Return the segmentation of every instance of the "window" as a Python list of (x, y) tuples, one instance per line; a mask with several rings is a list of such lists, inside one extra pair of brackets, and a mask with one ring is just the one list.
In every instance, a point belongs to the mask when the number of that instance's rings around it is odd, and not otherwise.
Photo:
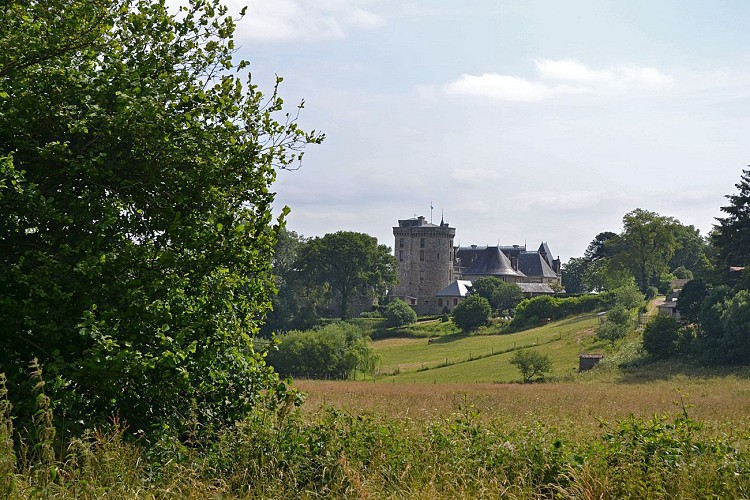
[(453, 304), (455, 307), (458, 303), (458, 298), (454, 298), (453, 300)]
[(420, 241), (420, 248), (424, 248), (425, 246), (425, 238), (421, 238)]
[(439, 260), (440, 260), (440, 255), (438, 252), (436, 255), (436, 259)]
[(420, 281), (423, 281), (425, 277), (425, 273), (424, 271), (420, 271)]
[(420, 250), (420, 261), (424, 261), (425, 259), (425, 252), (424, 250)]
[(400, 238), (399, 241), (399, 247), (402, 248), (403, 248), (404, 244), (404, 238)]
[(403, 251), (399, 250), (399, 261), (403, 261)]
[(443, 300), (444, 299), (440, 298), (438, 300), (438, 306), (441, 307), (443, 306)]

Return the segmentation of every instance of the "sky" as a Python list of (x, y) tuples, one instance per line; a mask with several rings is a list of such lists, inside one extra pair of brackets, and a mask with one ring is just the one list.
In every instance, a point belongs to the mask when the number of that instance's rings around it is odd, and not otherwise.
[(638, 207), (676, 218), (708, 233), (750, 158), (750, 3), (745, 0), (585, 0), (547, 1), (463, 0), (229, 0), (230, 8), (237, 12), (244, 3), (248, 11), (237, 27), (238, 57), (249, 60), (254, 83), (270, 92), (276, 74), (284, 78), (279, 92), (291, 109), (304, 99), (299, 125), (326, 133), (325, 142), (308, 148), (300, 169), (277, 173), (275, 213), (289, 205), (288, 228), (310, 238), (341, 230), (364, 232), (393, 248), (392, 228), (401, 220), (421, 214), (439, 224), (441, 218), (457, 229), (456, 244), (500, 245), (525, 244), (535, 249), (543, 241), (564, 261), (581, 255), (598, 232), (621, 230), (622, 216)]

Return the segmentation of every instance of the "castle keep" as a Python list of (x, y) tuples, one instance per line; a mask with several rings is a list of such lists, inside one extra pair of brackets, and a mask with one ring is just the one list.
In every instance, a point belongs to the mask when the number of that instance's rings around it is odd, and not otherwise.
[(398, 262), (398, 285), (392, 290), (391, 295), (402, 299), (415, 308), (417, 314), (435, 314), (451, 310), (471, 288), (471, 281), (487, 276), (497, 277), (507, 282), (516, 283), (527, 296), (555, 293), (549, 284), (561, 282), (560, 259), (554, 259), (546, 243), (542, 243), (537, 251), (528, 251), (525, 245), (479, 247), (475, 245), (464, 247), (454, 247), (455, 230), (443, 221), (438, 225), (426, 221), (425, 217), (421, 216), (398, 221), (399, 226), (392, 228), (395, 240), (394, 252)]

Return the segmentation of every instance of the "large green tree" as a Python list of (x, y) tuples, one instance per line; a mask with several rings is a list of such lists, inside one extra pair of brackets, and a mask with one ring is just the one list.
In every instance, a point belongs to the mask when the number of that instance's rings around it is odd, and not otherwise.
[(669, 262), (674, 254), (677, 244), (673, 228), (677, 221), (671, 217), (667, 217), (638, 208), (628, 213), (623, 218), (623, 231), (613, 245), (617, 253), (612, 257), (613, 261), (631, 272), (641, 290), (645, 291), (653, 280), (657, 280), (662, 273), (669, 270)]
[(750, 169), (744, 169), (739, 183), (735, 184), (738, 192), (727, 196), (729, 204), (720, 208), (727, 216), (722, 218), (717, 218), (718, 223), (714, 228), (711, 237), (718, 250), (721, 263), (725, 266), (744, 266), (750, 264)]
[(340, 299), (340, 317), (345, 320), (349, 315), (349, 302), (356, 294), (367, 297), (376, 297), (384, 295), (388, 287), (396, 283), (397, 261), (387, 246), (378, 244), (377, 239), (364, 233), (341, 231), (309, 240), (301, 249), (298, 262), (300, 271), (313, 284), (326, 284), (336, 291)]
[(274, 250), (273, 265), (273, 273), (277, 291), (272, 300), (272, 310), (267, 314), (265, 322), (261, 329), (261, 335), (268, 337), (275, 333), (279, 333), (291, 330), (306, 330), (312, 328), (319, 319), (319, 310), (325, 303), (325, 291), (322, 287), (312, 284), (303, 276), (298, 267), (299, 253), (306, 243), (307, 239), (288, 229), (281, 228)]
[(605, 231), (596, 235), (587, 248), (584, 254), (584, 258), (590, 262), (593, 262), (603, 258), (611, 257), (613, 253), (612, 242), (616, 240), (618, 235), (616, 233), (609, 231)]
[(299, 130), (293, 113), (284, 115), (276, 91), (265, 97), (245, 75), (246, 62), (233, 63), (233, 20), (217, 0), (192, 0), (173, 16), (161, 1), (9, 1), (0, 8), (0, 320), (0, 371), (8, 373), (12, 395), (20, 400), (26, 366), (34, 356), (44, 364), (50, 392), (68, 421), (88, 423), (118, 414), (134, 429), (180, 431), (195, 423), (201, 431), (240, 417), (277, 385), (277, 379), (250, 342), (267, 310), (274, 284), (271, 278), (272, 249), (279, 227), (271, 215), (275, 170), (298, 162), (304, 145), (322, 138)]

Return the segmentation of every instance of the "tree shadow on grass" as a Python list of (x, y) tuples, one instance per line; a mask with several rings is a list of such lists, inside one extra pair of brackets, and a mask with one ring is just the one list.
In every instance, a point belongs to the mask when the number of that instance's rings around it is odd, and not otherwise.
[(640, 366), (624, 369), (617, 379), (617, 383), (628, 384), (642, 384), (660, 381), (667, 381), (676, 377), (705, 378), (713, 378), (733, 376), (746, 380), (750, 380), (750, 366), (706, 366), (695, 362), (673, 359), (667, 359), (648, 363)]
[(460, 340), (465, 339), (473, 335), (462, 332), (457, 332), (459, 333), (455, 333), (432, 338), (430, 339), (432, 344), (442, 344), (451, 343)]

